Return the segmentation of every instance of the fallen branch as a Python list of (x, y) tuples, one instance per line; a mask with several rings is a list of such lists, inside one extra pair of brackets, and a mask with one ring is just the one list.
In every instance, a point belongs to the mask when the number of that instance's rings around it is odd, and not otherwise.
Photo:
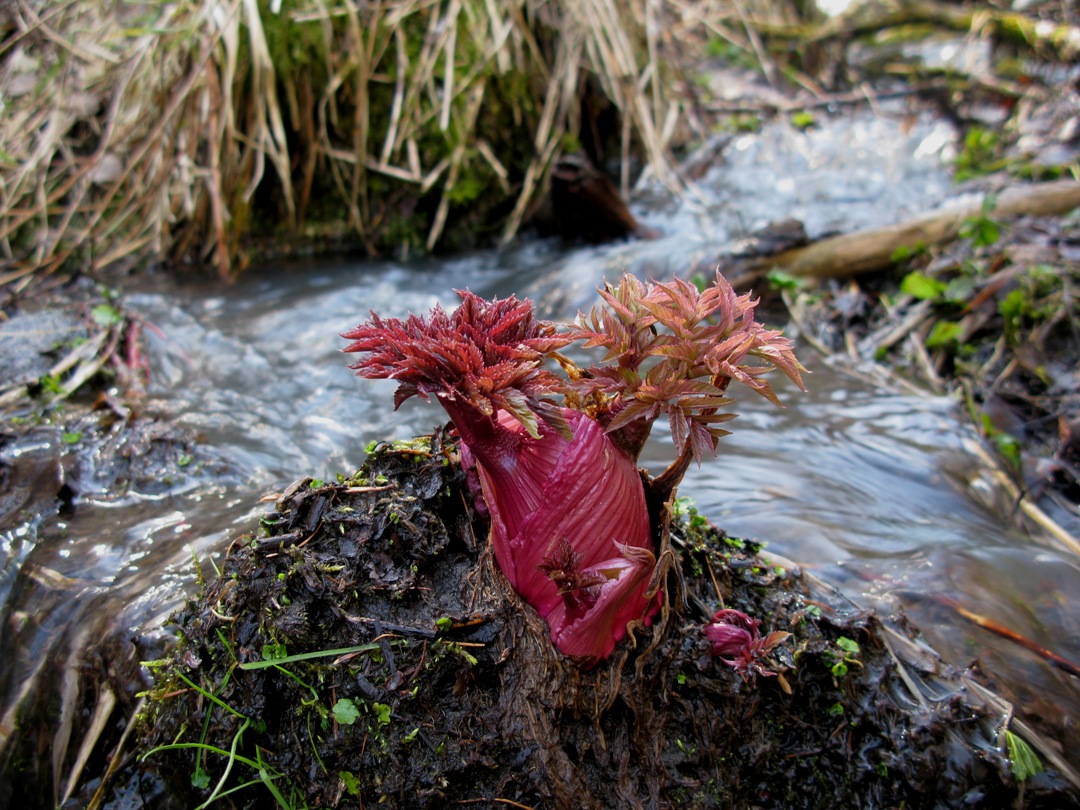
[[(926, 246), (941, 245), (955, 240), (966, 220), (985, 214), (987, 201), (984, 197), (972, 203), (942, 210), (890, 226), (871, 229), (824, 239), (806, 246), (791, 249), (772, 256), (753, 258), (737, 267), (730, 280), (734, 286), (745, 286), (759, 279), (772, 269), (781, 269), (796, 277), (845, 278), (890, 267), (897, 249), (921, 244)], [(1034, 185), (1026, 184), (1008, 188), (999, 194), (991, 214), (998, 219), (1011, 219), (1026, 215), (1043, 216), (1062, 214), (1080, 206), (1080, 183), (1071, 179)]]
[(990, 618), (966, 608), (955, 599), (944, 594), (934, 594), (930, 598), (948, 607), (967, 620), (997, 635), (1020, 645), (1045, 660), (1051, 666), (1062, 670), (1080, 679), (1080, 665), (1039, 644), (1030, 638), (1009, 628)]
[(1080, 30), (1077, 26), (1030, 17), (1020, 13), (995, 9), (982, 4), (977, 8), (964, 8), (957, 5), (926, 0), (902, 0), (896, 3), (858, 4), (852, 12), (831, 18), (818, 26), (786, 23), (777, 24), (764, 20), (751, 21), (758, 33), (768, 39), (793, 40), (805, 45), (836, 40), (844, 41), (867, 35), (878, 35), (885, 29), (904, 26), (913, 27), (921, 23), (963, 33), (990, 34), (1028, 48), (1046, 50), (1063, 60), (1073, 59), (1080, 50)]

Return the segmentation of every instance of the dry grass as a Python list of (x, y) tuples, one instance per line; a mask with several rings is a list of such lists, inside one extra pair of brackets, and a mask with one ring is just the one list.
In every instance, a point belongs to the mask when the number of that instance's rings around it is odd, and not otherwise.
[[(622, 189), (628, 191), (634, 159), (642, 158), (646, 177), (678, 193), (685, 188), (672, 159), (673, 149), (709, 135), (722, 109), (696, 83), (710, 43), (743, 54), (776, 89), (814, 99), (828, 98), (829, 75), (840, 74), (818, 41), (833, 35), (845, 41), (859, 29), (857, 16), (809, 27), (790, 0), (360, 0), (5, 0), (0, 3), (0, 285), (18, 291), (67, 269), (93, 270), (122, 261), (210, 264), (225, 278), (243, 269), (255, 238), (300, 251), (306, 245), (363, 246), (370, 253), (459, 247), (471, 237), (511, 239), (537, 204), (556, 156), (595, 132), (598, 113), (609, 112), (603, 158), (620, 163)], [(951, 26), (975, 26), (968, 18), (953, 19), (947, 6), (926, 2), (914, 5), (918, 14), (944, 16)], [(1063, 54), (1076, 37), (1074, 29), (1058, 24), (1053, 45)], [(1038, 21), (1006, 15), (995, 22), (1004, 33)]]
[(430, 250), (440, 245), (457, 206), (501, 200), (501, 238), (511, 239), (535, 202), (567, 134), (579, 135), (583, 90), (590, 85), (618, 112), (624, 190), (633, 153), (644, 156), (649, 172), (672, 190), (681, 188), (670, 158), (672, 145), (703, 131), (685, 73), (708, 36), (721, 36), (749, 49), (756, 47), (741, 3), (680, 0), (386, 0), (370, 3), (335, 0), (182, 0), (170, 3), (93, 0), (13, 0), (0, 11), (0, 283), (22, 287), (65, 268), (95, 269), (124, 260), (209, 262), (224, 277), (243, 269), (243, 240), (255, 229), (282, 239), (321, 238), (318, 224), (332, 221), (373, 254), (400, 243)]

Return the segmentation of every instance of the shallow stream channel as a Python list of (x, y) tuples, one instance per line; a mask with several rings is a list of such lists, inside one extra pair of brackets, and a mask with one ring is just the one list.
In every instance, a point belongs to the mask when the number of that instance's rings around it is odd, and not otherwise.
[[(719, 137), (694, 190), (680, 201), (658, 192), (636, 194), (634, 213), (663, 234), (657, 239), (595, 247), (537, 240), (471, 256), (402, 262), (342, 260), (251, 270), (232, 286), (160, 276), (139, 279), (123, 291), (125, 306), (144, 320), (151, 381), (141, 409), (194, 431), (201, 444), (170, 482), (117, 496), (85, 490), (72, 506), (28, 532), (8, 536), (9, 561), (0, 583), (5, 622), (1, 642), (0, 714), (10, 723), (15, 706), (45, 678), (61, 696), (71, 676), (109, 645), (164, 638), (164, 618), (197, 588), (196, 565), (206, 577), (236, 535), (256, 529), (265, 498), (305, 475), (331, 480), (360, 466), (368, 443), (429, 433), (445, 416), (436, 406), (411, 400), (393, 411), (393, 383), (358, 380), (349, 372), (340, 333), (367, 319), (369, 310), (396, 317), (456, 302), (453, 289), (467, 287), (482, 296), (528, 295), (550, 319), (569, 319), (595, 302), (595, 287), (625, 271), (658, 280), (704, 268), (756, 227), (790, 216), (802, 221), (811, 237), (898, 221), (957, 197), (947, 166), (956, 135), (947, 124), (926, 117), (864, 113), (836, 118), (803, 133), (781, 120), (758, 133)], [(782, 410), (747, 391), (735, 391), (738, 414), (714, 461), (691, 469), (679, 492), (729, 534), (766, 541), (768, 550), (796, 562), (867, 608), (904, 612), (945, 659), (960, 669), (974, 666), (1078, 767), (1080, 694), (1076, 681), (1017, 644), (983, 630), (937, 599), (942, 595), (1074, 661), (1080, 658), (1080, 562), (1038, 535), (1022, 532), (1008, 500), (996, 491), (972, 447), (979, 441), (954, 398), (913, 395), (845, 361), (830, 361), (801, 345), (798, 356), (810, 371), (807, 394), (777, 378)], [(670, 441), (659, 426), (643, 458), (659, 471), (671, 456)]]

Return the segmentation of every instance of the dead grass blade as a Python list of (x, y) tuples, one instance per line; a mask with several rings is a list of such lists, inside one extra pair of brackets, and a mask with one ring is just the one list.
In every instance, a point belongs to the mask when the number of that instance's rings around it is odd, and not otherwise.
[[(547, 172), (567, 133), (578, 134), (583, 91), (597, 87), (621, 118), (622, 185), (628, 191), (632, 153), (643, 152), (650, 175), (680, 194), (684, 189), (668, 153), (683, 135), (689, 107), (670, 91), (667, 64), (692, 59), (702, 42), (700, 20), (726, 32), (732, 8), (717, 0), (691, 5), (681, 0), (507, 0), (383, 0), (364, 5), (346, 0), (300, 0), (287, 9), (253, 0), (180, 0), (166, 4), (18, 0), (3, 7), (7, 36), (0, 44), (0, 87), (4, 87), (0, 140), (0, 284), (41, 277), (71, 267), (90, 271), (121, 260), (133, 263), (174, 259), (208, 261), (226, 278), (244, 266), (245, 243), (255, 232), (293, 239), (315, 213), (338, 217), (372, 253), (388, 246), (394, 228), (425, 234), (414, 243), (432, 249), (456, 214), (516, 196), (502, 236), (512, 238), (545, 187)], [(417, 205), (424, 195), (436, 193), (438, 204)]]

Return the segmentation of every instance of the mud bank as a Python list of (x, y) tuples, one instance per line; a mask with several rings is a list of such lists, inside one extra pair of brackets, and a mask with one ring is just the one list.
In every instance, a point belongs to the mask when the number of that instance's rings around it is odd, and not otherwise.
[[(942, 663), (899, 622), (881, 623), (789, 564), (714, 528), (683, 503), (669, 531), (672, 562), (662, 589), (663, 608), (650, 628), (638, 628), (607, 661), (586, 672), (554, 651), (544, 623), (511, 591), (486, 550), (484, 527), (472, 508), (453, 442), (438, 437), (374, 448), (361, 471), (334, 484), (302, 479), (281, 495), (256, 534), (236, 538), (216, 580), (174, 617), (179, 642), (170, 656), (150, 664), (154, 679), (137, 744), (130, 740), (107, 779), (91, 784), (106, 807), (143, 802), (190, 808), (215, 798), (229, 806), (276, 802), (287, 807), (506, 805), (520, 807), (1051, 807), (1080, 806), (1080, 794), (1051, 767), (1031, 774), (1030, 748), (1009, 730), (1010, 707)], [(758, 678), (711, 655), (702, 627), (720, 606), (739, 610), (792, 636), (759, 661)], [(653, 506), (657, 531), (665, 532), (666, 509)]]

